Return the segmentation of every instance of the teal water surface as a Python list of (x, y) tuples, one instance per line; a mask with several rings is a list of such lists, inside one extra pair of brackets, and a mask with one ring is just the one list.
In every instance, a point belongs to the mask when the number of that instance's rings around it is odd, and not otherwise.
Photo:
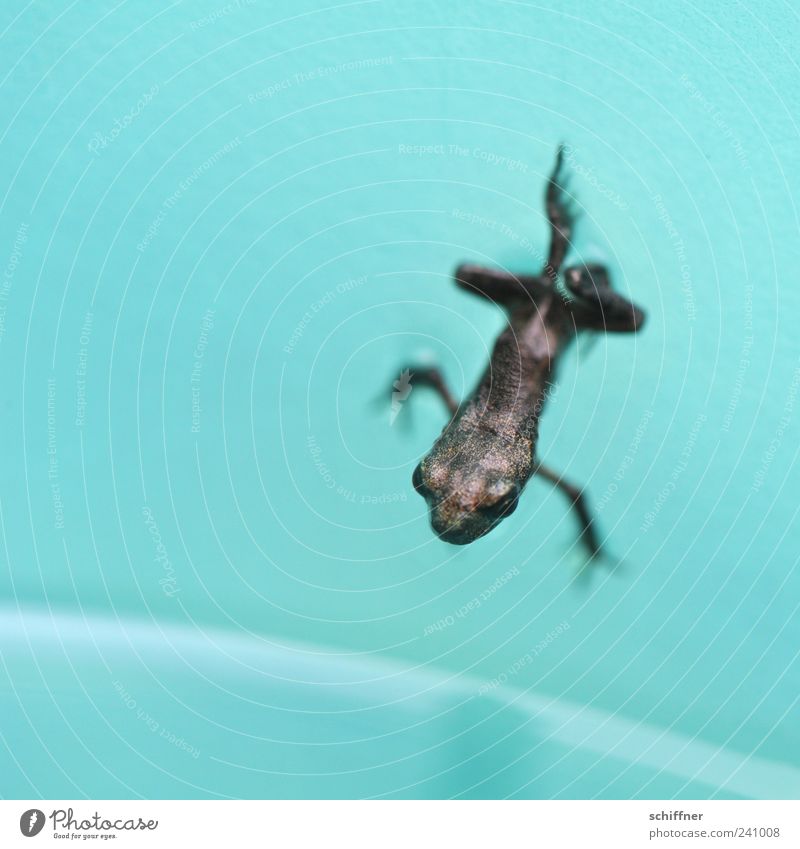
[[(470, 2), (459, 6), (377, 0), (339, 4), (204, 0), (196, 3), (4, 4), (0, 12), (4, 116), (0, 147), (0, 345), (4, 456), (0, 471), (0, 717), (0, 795), (13, 798), (206, 797), (795, 797), (800, 792), (798, 494), (800, 352), (793, 318), (800, 313), (798, 225), (798, 15), (778, 0), (740, 4)], [(636, 337), (584, 338), (567, 354), (541, 428), (540, 456), (586, 489), (608, 549), (622, 564), (586, 570), (564, 496), (534, 479), (513, 516), (471, 547), (451, 547), (433, 537), (410, 474), (447, 420), (440, 402), (422, 387), (392, 407), (390, 386), (408, 362), (438, 363), (459, 395), (469, 392), (505, 319), (497, 308), (455, 288), (450, 275), (461, 260), (534, 272), (548, 238), (541, 193), (561, 141), (579, 214), (571, 261), (601, 260), (649, 318)]]

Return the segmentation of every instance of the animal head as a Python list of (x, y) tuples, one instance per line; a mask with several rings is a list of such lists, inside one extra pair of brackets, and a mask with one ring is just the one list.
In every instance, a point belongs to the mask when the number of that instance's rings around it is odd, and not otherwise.
[(458, 545), (468, 544), (486, 534), (516, 509), (519, 496), (530, 472), (530, 457), (510, 446), (485, 445), (475, 438), (459, 445), (448, 440), (440, 441), (415, 469), (412, 478), (413, 486), (425, 499), (429, 508), (431, 525), (435, 533), (444, 541)]

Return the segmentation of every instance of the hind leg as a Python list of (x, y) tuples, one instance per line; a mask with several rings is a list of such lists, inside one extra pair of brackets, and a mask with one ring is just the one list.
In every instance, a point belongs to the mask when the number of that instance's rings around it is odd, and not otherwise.
[(549, 281), (545, 278), (528, 275), (517, 275), (470, 264), (461, 264), (454, 273), (455, 282), (460, 288), (504, 306), (516, 301), (525, 300), (538, 301), (550, 290)]
[(458, 410), (459, 402), (450, 390), (440, 370), (434, 367), (421, 367), (411, 366), (401, 370), (399, 377), (393, 381), (391, 399), (391, 415), (390, 420), (392, 424), (415, 386), (423, 386), (433, 389), (442, 400), (452, 418)]
[(571, 311), (578, 327), (613, 332), (635, 332), (641, 327), (646, 317), (642, 310), (611, 287), (607, 269), (603, 266), (596, 264), (566, 268), (564, 275), (566, 288), (576, 299), (570, 303)]
[(564, 162), (564, 147), (559, 146), (553, 171), (549, 177), (545, 194), (545, 207), (550, 226), (550, 245), (547, 260), (540, 275), (518, 275), (470, 264), (462, 264), (455, 270), (454, 278), (459, 287), (499, 304), (506, 306), (512, 302), (526, 299), (535, 302), (551, 292), (570, 243), (575, 215), (566, 195), (564, 179), (562, 173)]

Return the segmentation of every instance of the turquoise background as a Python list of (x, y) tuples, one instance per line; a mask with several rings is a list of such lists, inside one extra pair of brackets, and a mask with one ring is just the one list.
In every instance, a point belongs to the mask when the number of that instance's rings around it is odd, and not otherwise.
[[(4, 116), (0, 138), (0, 342), (3, 460), (0, 464), (0, 794), (5, 797), (790, 797), (800, 794), (798, 493), (798, 286), (798, 15), (786, 3), (404, 3), (212, 2), (3, 4), (0, 12)], [(546, 242), (542, 187), (560, 140), (569, 144), (570, 189), (581, 209), (571, 261), (600, 260), (649, 317), (638, 337), (584, 338), (567, 354), (542, 426), (540, 456), (588, 489), (606, 544), (623, 565), (583, 570), (573, 520), (560, 494), (534, 480), (512, 519), (469, 548), (452, 548), (434, 538), (409, 477), (447, 419), (435, 396), (416, 389), (391, 426), (389, 386), (408, 362), (436, 361), (462, 396), (476, 381), (504, 315), (456, 288), (449, 277), (460, 260), (534, 271)]]

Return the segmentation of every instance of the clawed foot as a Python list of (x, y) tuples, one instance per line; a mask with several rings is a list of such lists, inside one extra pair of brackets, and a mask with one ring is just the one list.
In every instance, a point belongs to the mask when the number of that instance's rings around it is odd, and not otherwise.
[(567, 179), (562, 173), (564, 165), (564, 146), (560, 145), (558, 149), (554, 168), (548, 180), (545, 196), (545, 206), (551, 229), (551, 239), (548, 260), (543, 273), (554, 282), (570, 244), (577, 214), (577, 208), (567, 192)]
[[(405, 407), (414, 388), (423, 386), (432, 388), (443, 401), (452, 417), (457, 412), (459, 404), (455, 397), (451, 392), (440, 370), (436, 367), (420, 366), (410, 366), (400, 370), (397, 377), (393, 380), (391, 388), (389, 414), (390, 424), (394, 424), (405, 411)], [(386, 395), (382, 394), (375, 399), (375, 404), (383, 406), (386, 402)], [(409, 416), (405, 414), (404, 419), (408, 422)]]

